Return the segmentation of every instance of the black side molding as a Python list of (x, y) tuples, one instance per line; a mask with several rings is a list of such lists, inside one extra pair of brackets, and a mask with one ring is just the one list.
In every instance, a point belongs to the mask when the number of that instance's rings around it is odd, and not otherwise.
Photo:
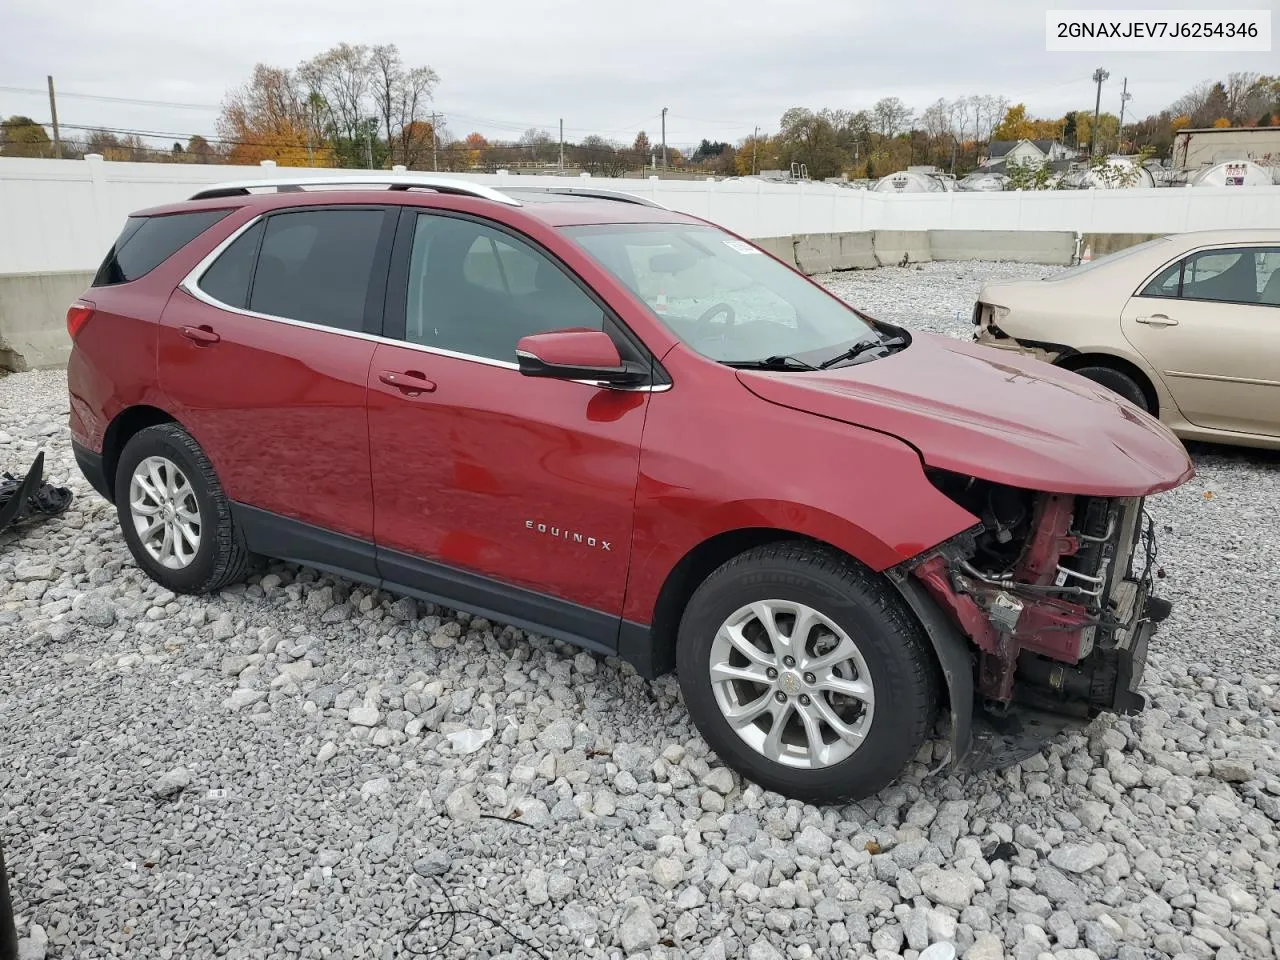
[(631, 663), (643, 677), (651, 678), (669, 668), (654, 664), (649, 627), (555, 597), (504, 583), (488, 577), (396, 551), (377, 548), (373, 543), (240, 503), (232, 503), (233, 515), (245, 534), (246, 544), (251, 552), (315, 568), (396, 593), (432, 602), (547, 636), (605, 655), (617, 655)]

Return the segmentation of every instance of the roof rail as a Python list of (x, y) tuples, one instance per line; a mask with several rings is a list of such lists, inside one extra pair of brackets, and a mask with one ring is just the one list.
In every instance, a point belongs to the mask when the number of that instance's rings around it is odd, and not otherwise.
[(513, 206), (521, 206), (520, 202), (494, 188), (451, 177), (442, 177), (429, 174), (360, 174), (341, 177), (305, 177), (243, 180), (218, 184), (202, 189), (187, 199), (193, 200), (250, 195), (254, 188), (273, 189), (277, 192), (300, 192), (309, 187), (382, 186), (392, 190), (407, 190), (413, 188), (424, 188), (447, 194), (471, 196)]
[(671, 209), (664, 205), (648, 198), (630, 192), (586, 187), (543, 186), (508, 184), (507, 189), (513, 192), (534, 192), (577, 196), (631, 203), (666, 210)]

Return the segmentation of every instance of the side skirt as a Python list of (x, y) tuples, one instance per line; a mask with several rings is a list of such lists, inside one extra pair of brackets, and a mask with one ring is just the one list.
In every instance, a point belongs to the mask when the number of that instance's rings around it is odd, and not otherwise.
[[(506, 584), (485, 576), (388, 549), (379, 549), (375, 544), (240, 503), (232, 503), (233, 516), (242, 529), (250, 552), (308, 566), (392, 592), (464, 611), (562, 641), (607, 656), (621, 656), (648, 679), (655, 675), (648, 627), (549, 595)], [(619, 650), (620, 632), (625, 641)]]

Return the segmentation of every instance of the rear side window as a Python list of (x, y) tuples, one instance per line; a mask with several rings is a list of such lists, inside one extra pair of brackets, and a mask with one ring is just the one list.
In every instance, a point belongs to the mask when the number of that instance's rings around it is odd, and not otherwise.
[(124, 229), (102, 263), (93, 281), (95, 287), (119, 284), (135, 280), (145, 275), (211, 226), (229, 214), (230, 210), (204, 210), (160, 216), (128, 218)]
[(249, 297), (249, 308), (254, 312), (351, 331), (363, 329), (364, 309), (384, 213), (380, 210), (329, 210), (280, 213), (268, 217)]
[(202, 291), (225, 305), (242, 309), (247, 306), (249, 286), (259, 245), (265, 225), (260, 221), (242, 234), (223, 252), (201, 278), (198, 285)]

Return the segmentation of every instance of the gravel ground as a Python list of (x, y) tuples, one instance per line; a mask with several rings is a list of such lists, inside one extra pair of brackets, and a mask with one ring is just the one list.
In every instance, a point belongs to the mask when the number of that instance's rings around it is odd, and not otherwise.
[[(967, 960), (1268, 957), (1280, 950), (1280, 659), (1275, 652), (1280, 574), (1280, 474), (1275, 456), (1198, 448), (1199, 478), (1153, 501), (1174, 615), (1158, 635), (1146, 680), (1153, 707), (1136, 719), (1104, 719), (1007, 772), (926, 778), (924, 755), (900, 784), (861, 804), (823, 810), (746, 785), (719, 765), (687, 721), (673, 677), (649, 685), (621, 666), (532, 635), (277, 563), (212, 598), (176, 597), (137, 572), (116, 529), (114, 513), (76, 473), (65, 434), (65, 381), (59, 372), (0, 377), (0, 468), (24, 469), (41, 446), (49, 452), (49, 473), (78, 494), (69, 513), (0, 543), (0, 832), (14, 883), (25, 957), (739, 957), (914, 956), (931, 941), (951, 942)], [(1046, 269), (1008, 264), (936, 264), (824, 278), (834, 289), (884, 318), (962, 336), (978, 281), (1040, 274)]]

